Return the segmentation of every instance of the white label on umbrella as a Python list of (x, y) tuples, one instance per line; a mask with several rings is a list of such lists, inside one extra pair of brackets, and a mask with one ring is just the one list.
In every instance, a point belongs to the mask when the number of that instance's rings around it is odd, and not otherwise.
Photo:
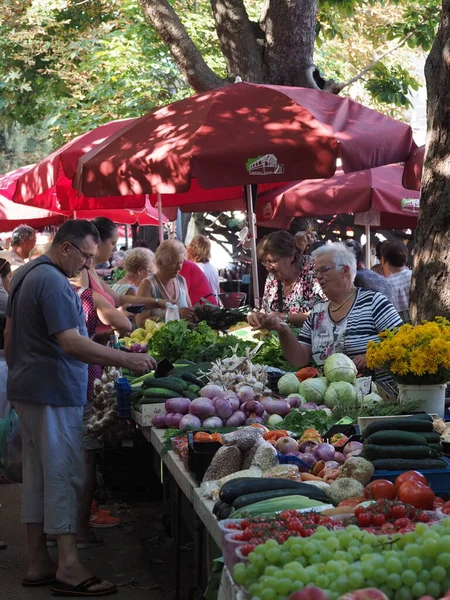
[(246, 164), (247, 171), (251, 175), (263, 175), (284, 174), (284, 165), (278, 163), (278, 159), (272, 154), (265, 154), (267, 155), (262, 155), (254, 159), (249, 159)]

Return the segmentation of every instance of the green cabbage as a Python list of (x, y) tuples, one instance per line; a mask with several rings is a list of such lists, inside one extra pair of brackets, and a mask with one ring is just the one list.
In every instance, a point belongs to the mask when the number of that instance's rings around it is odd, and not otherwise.
[(300, 383), (299, 389), (299, 393), (305, 398), (307, 402), (313, 402), (317, 404), (322, 404), (326, 390), (328, 386), (328, 382), (326, 378), (322, 377), (316, 377), (307, 379)]
[(280, 394), (287, 396), (290, 394), (299, 392), (299, 382), (297, 378), (294, 373), (287, 373), (282, 376), (278, 382), (278, 389)]
[(383, 398), (377, 394), (373, 392), (368, 394), (363, 397), (362, 405), (365, 406), (371, 406), (377, 403), (382, 402), (383, 402)]
[(344, 354), (340, 353), (337, 353), (330, 356), (325, 360), (324, 367), (324, 373), (329, 382), (335, 382), (342, 381), (351, 383), (354, 381), (357, 374), (357, 368), (352, 360)]
[(330, 384), (325, 394), (324, 401), (325, 405), (331, 408), (335, 407), (340, 401), (347, 402), (357, 401), (357, 394), (354, 386), (350, 383), (343, 381), (329, 383)]

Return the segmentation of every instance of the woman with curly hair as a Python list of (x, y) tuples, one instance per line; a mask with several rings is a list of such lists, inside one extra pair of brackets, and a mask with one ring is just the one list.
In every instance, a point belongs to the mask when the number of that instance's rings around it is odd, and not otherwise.
[(187, 259), (195, 262), (205, 275), (210, 285), (212, 292), (217, 295), (219, 292), (219, 277), (217, 269), (210, 264), (211, 252), (211, 243), (209, 239), (203, 235), (199, 235), (194, 237), (190, 244), (187, 247)]

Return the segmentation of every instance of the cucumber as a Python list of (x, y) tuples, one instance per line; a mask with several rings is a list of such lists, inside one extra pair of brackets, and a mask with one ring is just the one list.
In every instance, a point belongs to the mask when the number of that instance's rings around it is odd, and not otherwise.
[(163, 398), (167, 399), (180, 397), (180, 393), (168, 389), (162, 388), (152, 388), (145, 389), (144, 394), (143, 394), (145, 398)]
[(429, 446), (432, 449), (438, 452), (438, 453), (440, 456), (443, 452), (443, 448), (441, 443), (430, 443)]
[(432, 469), (447, 469), (447, 462), (442, 459), (402, 459), (378, 459), (371, 461), (376, 470), (399, 471), (416, 470), (420, 472)]
[(441, 443), (441, 436), (436, 432), (425, 432), (422, 431), (417, 433), (422, 436), (426, 439), (429, 444), (437, 444)]
[(193, 374), (189, 372), (184, 372), (186, 373), (181, 373), (181, 378), (185, 381), (189, 383), (197, 386), (201, 389), (205, 384), (197, 377)]
[(431, 457), (433, 452), (428, 445), (406, 446), (394, 445), (396, 446), (365, 444), (364, 445), (364, 456), (370, 461), (377, 459), (390, 459), (388, 458), (397, 459), (395, 458), (404, 459), (421, 459)]
[(425, 413), (417, 413), (419, 414), (414, 414), (409, 416), (408, 418), (413, 418), (420, 419), (431, 422), (433, 421), (433, 419), (429, 414)]
[[(220, 491), (219, 498), (223, 501), (232, 504), (239, 497), (244, 495), (262, 493), (267, 491), (292, 489), (297, 491), (297, 493), (305, 496), (311, 491), (307, 488), (315, 487), (301, 482), (280, 479), (278, 478), (257, 478), (245, 477), (243, 478), (237, 478), (226, 483), (222, 487)], [(325, 500), (326, 496), (322, 490), (318, 490), (321, 497)], [(317, 495), (316, 499), (320, 499)]]
[(167, 398), (161, 397), (154, 397), (150, 398), (144, 398), (138, 403), (138, 407), (139, 406), (150, 404), (161, 404), (166, 402)]
[(232, 518), (238, 518), (259, 516), (267, 514), (272, 514), (286, 510), (292, 510), (305, 509), (324, 506), (324, 503), (299, 495), (294, 495), (257, 502), (230, 513)]
[(423, 419), (407, 417), (398, 417), (400, 418), (395, 418), (377, 421), (371, 423), (363, 430), (362, 434), (365, 439), (378, 431), (387, 430), (397, 430), (417, 432), (426, 431), (433, 432), (433, 426), (432, 422)]
[(232, 506), (225, 503), (222, 503), (222, 504), (218, 510), (216, 517), (218, 520), (222, 520), (226, 519), (231, 516), (232, 508)]
[(130, 401), (131, 403), (135, 403), (138, 399), (142, 397), (142, 392), (140, 391), (136, 391), (130, 394)]
[(191, 400), (191, 401), (194, 400), (199, 397), (199, 395), (188, 390), (184, 390), (182, 394), (185, 397)]
[(187, 391), (198, 395), (201, 389), (201, 387), (197, 385), (191, 384), (190, 386), (189, 384)]
[(175, 391), (179, 394), (181, 394), (188, 388), (188, 384), (182, 380), (175, 378), (164, 377), (162, 378), (153, 379), (148, 385), (144, 385), (146, 389), (157, 388), (164, 388), (170, 390)]
[(269, 491), (243, 495), (236, 498), (232, 504), (233, 508), (237, 509), (262, 501), (288, 496), (297, 496), (301, 495), (315, 500), (324, 501), (326, 500), (324, 492), (316, 487), (309, 485), (310, 491), (309, 489), (303, 494), (299, 494), (299, 490), (291, 489), (271, 490)]
[(387, 445), (391, 446), (395, 445), (414, 446), (422, 445), (426, 446), (428, 443), (425, 437), (420, 434), (407, 431), (397, 430), (388, 430), (384, 431), (379, 431), (372, 434), (365, 442), (372, 445)]

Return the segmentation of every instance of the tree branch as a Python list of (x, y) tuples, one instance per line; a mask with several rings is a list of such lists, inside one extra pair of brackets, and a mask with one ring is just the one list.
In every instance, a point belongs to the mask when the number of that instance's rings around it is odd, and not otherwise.
[(262, 50), (256, 39), (254, 26), (248, 16), (243, 0), (210, 0), (216, 25), (216, 29), (222, 51), (226, 61), (228, 75), (232, 78), (239, 76), (248, 81), (261, 83), (263, 75), (262, 56)]
[(345, 88), (349, 86), (360, 79), (379, 62), (384, 58), (390, 54), (394, 52), (401, 47), (413, 36), (413, 32), (410, 32), (394, 46), (390, 48), (378, 56), (374, 59), (356, 75), (350, 79), (345, 82), (337, 83), (333, 81), (327, 82), (325, 86), (325, 90), (337, 94)]
[(223, 86), (226, 82), (216, 75), (206, 63), (200, 52), (189, 36), (179, 18), (167, 0), (139, 0), (144, 13), (168, 48), (175, 62), (189, 83), (196, 92), (201, 92)]

